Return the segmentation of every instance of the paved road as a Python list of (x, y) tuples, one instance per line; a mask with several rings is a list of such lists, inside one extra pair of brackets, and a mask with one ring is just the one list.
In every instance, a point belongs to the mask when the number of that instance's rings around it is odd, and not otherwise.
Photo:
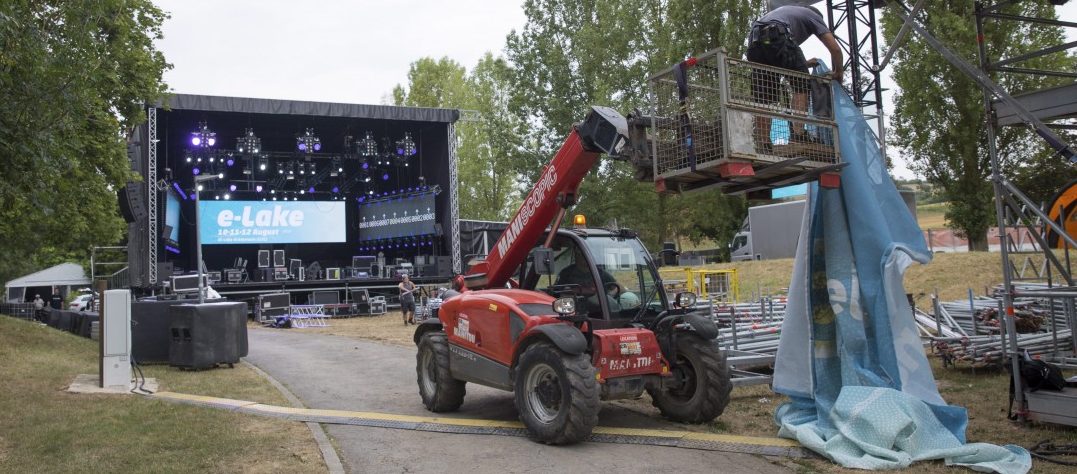
[[(334, 439), (348, 472), (464, 472), (472, 473), (541, 472), (635, 472), (675, 470), (679, 473), (705, 472), (768, 473), (789, 472), (785, 468), (753, 455), (652, 446), (587, 443), (564, 447), (545, 446), (524, 438), (483, 435), (450, 434), (343, 425), (326, 425), (329, 435)], [(430, 416), (421, 403), (416, 386), (415, 349), (333, 336), (309, 334), (294, 330), (252, 329), (249, 334), (250, 353), (247, 359), (285, 385), (310, 408), (370, 411), (409, 415)], [(510, 393), (468, 383), (465, 401), (459, 412), (448, 416), (504, 420), (518, 420)], [(600, 426), (677, 429), (684, 427), (606, 403), (600, 415)]]

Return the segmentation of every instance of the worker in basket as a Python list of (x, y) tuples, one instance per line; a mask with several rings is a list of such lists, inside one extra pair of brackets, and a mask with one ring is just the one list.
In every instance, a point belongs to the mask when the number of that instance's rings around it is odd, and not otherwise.
[[(815, 7), (788, 5), (774, 9), (753, 23), (748, 42), (747, 59), (753, 62), (808, 74), (808, 68), (819, 64), (817, 59), (806, 60), (800, 46), (811, 36), (816, 36), (830, 52), (833, 70), (829, 77), (840, 82), (843, 76), (843, 57), (836, 39), (825, 23), (822, 13)], [(781, 76), (777, 72), (756, 68), (752, 72), (752, 92), (754, 100), (766, 104), (773, 104), (779, 101)], [(789, 85), (793, 91), (791, 106), (795, 110), (804, 112), (808, 111), (808, 93), (811, 87), (810, 81), (800, 77), (790, 77)], [(772, 153), (771, 130), (772, 118), (765, 116), (755, 116), (756, 146), (764, 154)], [(789, 137), (789, 143), (811, 143), (815, 140), (805, 131), (804, 124), (794, 122)]]

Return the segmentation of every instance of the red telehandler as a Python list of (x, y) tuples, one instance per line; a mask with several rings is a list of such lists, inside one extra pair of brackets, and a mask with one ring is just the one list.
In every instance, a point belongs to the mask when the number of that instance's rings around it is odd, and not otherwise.
[(425, 321), (416, 328), (418, 392), (425, 406), (433, 412), (455, 411), (462, 405), (467, 381), (514, 392), (518, 414), (533, 439), (550, 444), (568, 444), (587, 439), (597, 423), (601, 400), (637, 398), (646, 389), (663, 416), (679, 422), (700, 423), (716, 419), (727, 405), (732, 385), (726, 359), (716, 340), (719, 331), (712, 320), (691, 310), (696, 298), (692, 293), (679, 293), (669, 302), (650, 254), (632, 231), (588, 228), (578, 215), (573, 229), (558, 228), (568, 209), (575, 205), (578, 186), (603, 153), (617, 157), (629, 143), (628, 120), (612, 109), (595, 106), (581, 124), (576, 125), (485, 260), (472, 266), (464, 278), (466, 287), (449, 293), (436, 318)]

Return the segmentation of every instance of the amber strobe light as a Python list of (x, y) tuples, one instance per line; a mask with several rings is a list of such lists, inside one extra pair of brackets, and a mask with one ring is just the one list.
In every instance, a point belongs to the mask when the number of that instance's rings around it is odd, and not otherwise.
[(574, 226), (578, 228), (586, 227), (586, 223), (587, 224), (585, 215), (581, 214), (574, 215), (573, 222)]

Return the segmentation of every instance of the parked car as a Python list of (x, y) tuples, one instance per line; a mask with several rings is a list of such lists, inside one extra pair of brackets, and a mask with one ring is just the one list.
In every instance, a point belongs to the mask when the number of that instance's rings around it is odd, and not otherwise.
[(92, 294), (83, 294), (75, 298), (69, 305), (69, 310), (74, 311), (85, 311), (89, 309), (93, 296)]

